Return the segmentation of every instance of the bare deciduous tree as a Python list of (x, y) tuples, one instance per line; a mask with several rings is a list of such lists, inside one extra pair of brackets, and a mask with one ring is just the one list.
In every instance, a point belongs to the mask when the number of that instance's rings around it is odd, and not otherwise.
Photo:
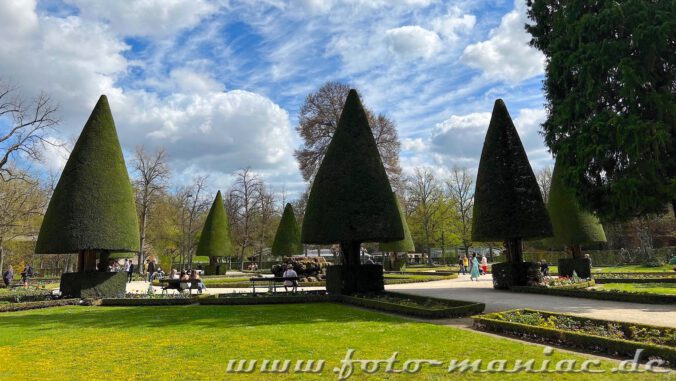
[(549, 166), (545, 166), (538, 171), (536, 175), (536, 179), (541, 191), (545, 205), (547, 205), (548, 201), (549, 194), (551, 186), (552, 174), (552, 168)]
[(194, 239), (201, 227), (199, 223), (200, 218), (205, 214), (210, 205), (210, 200), (205, 197), (204, 193), (205, 189), (206, 177), (196, 177), (193, 181), (192, 185), (178, 189), (175, 195), (175, 201), (177, 204), (179, 226), (181, 233), (179, 239), (179, 246), (181, 254), (181, 267), (187, 265), (188, 269), (192, 267), (193, 256), (197, 243)]
[(456, 212), (460, 219), (461, 237), (466, 255), (469, 255), (468, 249), (472, 246), (471, 234), (472, 224), (473, 196), (474, 180), (472, 176), (466, 168), (453, 167), (450, 175), (446, 182), (448, 192), (455, 202)]
[[(303, 147), (295, 151), (294, 155), (298, 161), (304, 180), (312, 182), (336, 129), (350, 86), (339, 82), (327, 82), (317, 91), (308, 95), (299, 112), (299, 124), (297, 129), (304, 143)], [(400, 144), (394, 122), (381, 114), (376, 115), (369, 109), (365, 108), (382, 160), (394, 189), (399, 188), (401, 169), (399, 163)]]
[(0, 178), (7, 180), (16, 177), (21, 173), (13, 170), (14, 166), (10, 165), (14, 156), (21, 154), (35, 160), (40, 160), (43, 144), (54, 144), (47, 139), (46, 133), (57, 124), (56, 114), (57, 108), (47, 94), (42, 93), (31, 101), (25, 101), (18, 95), (16, 88), (0, 80), (0, 119), (6, 119), (9, 123), (0, 123)]
[[(134, 183), (136, 190), (136, 200), (139, 211), (140, 223), (140, 250), (138, 254), (138, 264), (144, 263), (147, 220), (154, 204), (160, 194), (166, 190), (170, 173), (168, 165), (166, 161), (166, 153), (164, 149), (159, 149), (151, 155), (147, 154), (143, 146), (136, 148), (135, 157), (133, 161), (133, 167), (138, 176)], [(140, 272), (142, 266), (138, 266)]]
[(236, 179), (229, 193), (229, 207), (234, 218), (231, 222), (231, 226), (235, 233), (234, 238), (240, 250), (240, 261), (241, 269), (244, 270), (244, 257), (246, 249), (253, 246), (254, 242), (253, 237), (255, 223), (254, 219), (257, 213), (259, 206), (259, 201), (263, 186), (260, 178), (247, 167), (235, 173)]
[(438, 201), (442, 198), (442, 191), (437, 180), (430, 169), (426, 168), (415, 168), (413, 176), (408, 179), (406, 190), (408, 196), (406, 205), (411, 216), (411, 224), (414, 231), (419, 227), (424, 248), (429, 254), (438, 222), (435, 217), (439, 215), (439, 208), (442, 204)]

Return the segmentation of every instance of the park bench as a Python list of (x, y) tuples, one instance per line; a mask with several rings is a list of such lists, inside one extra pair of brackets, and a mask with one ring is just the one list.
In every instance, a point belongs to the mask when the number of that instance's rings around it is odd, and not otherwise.
[(276, 293), (277, 284), (288, 280), (297, 282), (300, 279), (297, 277), (251, 277), (250, 279), (252, 290), (252, 292), (255, 296), (256, 292), (256, 285), (261, 283), (266, 285), (262, 287), (267, 287), (268, 291), (271, 292)]
[(162, 293), (164, 294), (168, 293), (168, 290), (176, 290), (182, 293), (183, 291), (188, 290), (192, 294), (192, 289), (198, 290), (198, 282), (190, 280), (186, 281), (182, 281), (178, 279), (163, 278), (159, 280), (160, 284), (162, 287)]

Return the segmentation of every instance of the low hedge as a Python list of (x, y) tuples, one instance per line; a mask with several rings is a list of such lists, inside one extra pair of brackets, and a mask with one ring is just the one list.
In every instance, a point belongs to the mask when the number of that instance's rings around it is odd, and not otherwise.
[(514, 286), (509, 290), (519, 292), (541, 294), (592, 299), (649, 304), (676, 304), (676, 295), (664, 295), (644, 293), (639, 293), (616, 291), (603, 291), (559, 288), (555, 287), (548, 288), (548, 287)]
[(384, 285), (383, 266), (374, 264), (360, 265), (352, 265), (344, 264), (342, 265), (334, 265), (326, 267), (326, 287), (327, 291), (333, 294), (351, 294), (357, 292), (379, 292), (384, 291)]
[(196, 304), (197, 302), (196, 298), (150, 298), (146, 299), (140, 298), (105, 298), (101, 300), (101, 306), (162, 306), (187, 305)]
[(600, 284), (607, 283), (676, 283), (676, 278), (674, 277), (669, 278), (669, 277), (642, 278), (618, 278), (610, 277), (594, 276), (595, 282)]
[(29, 292), (14, 292), (3, 294), (0, 298), (0, 302), (8, 302), (12, 303), (27, 302), (31, 302), (51, 300), (53, 296), (51, 291), (47, 292), (35, 292), (37, 293)]
[(583, 281), (576, 283), (563, 285), (551, 286), (548, 288), (553, 288), (561, 290), (568, 290), (585, 289), (590, 287), (595, 286), (595, 280), (589, 280), (587, 281)]
[(74, 273), (66, 273), (62, 274), (60, 285), (61, 294), (67, 297), (82, 298), (110, 298), (125, 294), (128, 274), (125, 272), (78, 272)]
[(278, 294), (272, 295), (262, 294), (220, 294), (215, 297), (208, 297), (198, 298), (200, 305), (247, 305), (270, 304), (310, 303), (323, 302), (331, 302), (339, 300), (336, 296), (323, 293)]
[(0, 312), (10, 312), (53, 307), (62, 306), (73, 305), (77, 305), (80, 303), (80, 299), (73, 298), (75, 299), (62, 299), (43, 301), (32, 302), (18, 303), (12, 303), (0, 305)]
[(645, 359), (651, 356), (659, 357), (673, 367), (676, 362), (676, 348), (668, 346), (601, 336), (549, 327), (536, 326), (527, 324), (506, 321), (498, 319), (497, 315), (515, 311), (536, 312), (548, 316), (556, 315), (570, 317), (584, 321), (596, 322), (604, 325), (615, 324), (625, 330), (631, 326), (648, 330), (656, 329), (663, 330), (671, 328), (589, 318), (572, 315), (526, 309), (521, 310), (515, 310), (476, 316), (472, 317), (474, 321), (474, 327), (479, 330), (511, 334), (528, 338), (536, 337), (557, 344), (562, 343), (569, 346), (578, 347), (594, 351), (601, 351), (611, 354), (619, 353), (633, 358), (637, 349), (643, 349), (641, 356)]
[(492, 265), (492, 273), (494, 288), (499, 289), (508, 289), (513, 286), (525, 286), (528, 284), (537, 284), (542, 282), (543, 276), (540, 270), (540, 264), (533, 262), (518, 262), (514, 263), (510, 262), (504, 262), (502, 263), (496, 263)]
[(461, 317), (469, 316), (483, 312), (486, 304), (480, 303), (441, 299), (424, 297), (394, 292), (384, 292), (383, 294), (423, 302), (431, 300), (446, 306), (445, 308), (435, 309), (391, 303), (357, 296), (341, 295), (340, 300), (345, 303), (379, 310), (432, 319), (438, 318)]

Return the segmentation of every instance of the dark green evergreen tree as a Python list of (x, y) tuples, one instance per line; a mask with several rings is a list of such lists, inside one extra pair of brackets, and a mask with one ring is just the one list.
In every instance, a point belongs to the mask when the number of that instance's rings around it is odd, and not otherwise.
[(303, 222), (302, 233), (302, 242), (308, 244), (340, 244), (345, 265), (360, 265), (360, 247), (362, 242), (386, 242), (404, 239), (404, 233), (393, 193), (362, 105), (356, 90), (350, 90), (336, 130), (312, 185)]
[(67, 162), (55, 189), (45, 215), (36, 244), (36, 253), (47, 254), (80, 253), (79, 271), (95, 271), (96, 256), (99, 254), (101, 262), (105, 263), (110, 252), (137, 252), (139, 248), (139, 232), (137, 214), (135, 208), (134, 196), (110, 108), (106, 96), (102, 95), (93, 110)]
[(676, 205), (676, 3), (672, 0), (611, 0), (598, 1), (576, 0), (528, 0), (528, 14), (533, 23), (525, 27), (532, 37), (531, 44), (547, 56), (544, 88), (549, 114), (543, 126), (545, 142), (561, 163), (561, 178), (576, 194), (576, 198), (584, 209), (592, 211), (603, 220), (622, 221), (646, 214), (665, 212), (669, 203)]
[(575, 193), (570, 189), (566, 185), (561, 177), (561, 163), (557, 159), (552, 175), (551, 185), (547, 207), (553, 228), (555, 242), (564, 245), (571, 254), (573, 258), (582, 259), (581, 245), (606, 241), (606, 237), (602, 226), (598, 219), (591, 213), (581, 209), (575, 197)]
[[(218, 191), (206, 219), (199, 239), (196, 256), (209, 258), (211, 264), (217, 264), (218, 258), (232, 256), (234, 253), (230, 232), (230, 227), (221, 192)], [(192, 263), (196, 263), (194, 257)]]
[(504, 241), (508, 252), (508, 260), (512, 262), (522, 262), (522, 239), (544, 238), (552, 235), (551, 223), (545, 207), (539, 187), (515, 127), (503, 101), (499, 98), (495, 103), (483, 148), (479, 165), (474, 196), (472, 239), (476, 241)]
[(404, 239), (401, 240), (383, 243), (380, 243), (379, 247), (380, 251), (385, 252), (391, 252), (395, 253), (400, 252), (411, 252), (415, 251), (415, 248), (407, 222), (404, 210), (395, 193), (395, 201), (397, 205), (399, 212), (399, 217), (401, 221), (404, 231)]
[(271, 255), (276, 256), (289, 256), (296, 255), (302, 252), (302, 245), (300, 239), (300, 231), (295, 216), (292, 205), (287, 203), (284, 210), (279, 224), (276, 233), (271, 250)]

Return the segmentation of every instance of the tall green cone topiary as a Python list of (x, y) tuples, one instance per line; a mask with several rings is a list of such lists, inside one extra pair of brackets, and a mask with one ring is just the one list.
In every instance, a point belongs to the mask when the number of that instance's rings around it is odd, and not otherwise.
[(553, 228), (555, 242), (565, 245), (574, 258), (582, 258), (581, 248), (580, 245), (585, 244), (601, 242), (606, 242), (606, 237), (603, 228), (597, 217), (590, 213), (581, 209), (574, 192), (565, 184), (561, 176), (560, 160), (557, 160), (553, 170), (548, 203), (547, 207)]
[[(212, 263), (216, 263), (216, 258), (229, 256), (233, 255), (233, 250), (230, 232), (230, 227), (221, 192), (218, 191), (204, 224), (199, 240), (196, 256), (211, 258)], [(194, 257), (192, 262), (197, 264)]]
[(308, 244), (329, 244), (340, 243), (345, 265), (359, 265), (360, 246), (362, 242), (386, 242), (404, 239), (404, 231), (391, 187), (359, 97), (355, 90), (349, 91), (339, 122), (311, 188), (302, 227), (302, 242)]
[(283, 212), (282, 217), (278, 226), (271, 250), (271, 255), (276, 256), (290, 256), (298, 254), (302, 252), (302, 245), (300, 239), (300, 233), (293, 209), (291, 204), (287, 203)]
[(506, 241), (509, 262), (522, 262), (522, 239), (547, 237), (552, 235), (551, 223), (545, 207), (539, 187), (515, 127), (503, 101), (499, 98), (495, 103), (483, 147), (478, 171), (474, 196), (472, 239), (476, 241)]
[(133, 193), (113, 119), (106, 96), (102, 95), (93, 110), (67, 162), (55, 189), (45, 215), (36, 244), (36, 253), (45, 254), (80, 253), (80, 271), (93, 271), (97, 253), (103, 263), (110, 252), (135, 252), (139, 250), (139, 228)]
[(410, 232), (409, 228), (406, 221), (405, 213), (395, 193), (395, 201), (397, 205), (399, 212), (399, 217), (401, 221), (404, 231), (404, 239), (397, 241), (388, 242), (384, 243), (380, 243), (379, 247), (380, 251), (385, 252), (411, 252), (415, 251), (415, 247)]

